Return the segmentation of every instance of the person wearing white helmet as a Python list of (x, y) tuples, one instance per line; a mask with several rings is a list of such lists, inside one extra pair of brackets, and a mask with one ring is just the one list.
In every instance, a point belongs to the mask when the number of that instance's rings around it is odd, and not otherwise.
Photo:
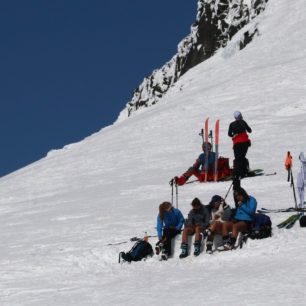
[(246, 158), (247, 151), (251, 144), (248, 134), (252, 132), (252, 130), (244, 119), (240, 111), (235, 111), (234, 114), (235, 121), (230, 123), (228, 132), (228, 136), (232, 138), (235, 161), (234, 164), (234, 179), (238, 179), (246, 176), (248, 172), (248, 161)]

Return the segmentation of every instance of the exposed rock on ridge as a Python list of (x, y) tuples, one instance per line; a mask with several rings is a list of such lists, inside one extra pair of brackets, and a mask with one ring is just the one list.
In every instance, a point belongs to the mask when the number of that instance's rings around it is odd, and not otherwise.
[[(268, 0), (198, 0), (198, 5), (196, 21), (191, 27), (191, 33), (180, 42), (178, 46), (178, 53), (168, 62), (162, 68), (153, 71), (151, 75), (145, 78), (138, 88), (135, 89), (131, 101), (127, 103), (126, 107), (120, 114), (118, 120), (122, 120), (130, 116), (139, 109), (151, 106), (157, 103), (174, 83), (185, 73), (193, 67), (214, 55), (219, 48), (225, 47), (235, 34), (257, 16), (265, 9)], [(253, 29), (251, 33), (246, 30), (240, 44), (240, 50), (250, 43), (257, 32), (257, 29)]]

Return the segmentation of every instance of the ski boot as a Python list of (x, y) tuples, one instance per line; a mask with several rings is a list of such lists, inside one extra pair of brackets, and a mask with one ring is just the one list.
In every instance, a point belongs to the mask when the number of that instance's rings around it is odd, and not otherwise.
[(182, 251), (180, 255), (179, 256), (180, 259), (184, 258), (188, 256), (188, 244), (184, 243), (181, 244), (181, 249)]
[(229, 247), (230, 241), (230, 237), (228, 236), (224, 236), (223, 239), (222, 245), (218, 246), (217, 249), (219, 251), (224, 251), (229, 250), (225, 248), (225, 246)]
[(194, 255), (197, 256), (200, 254), (201, 250), (201, 242), (199, 241), (195, 241), (194, 244)]
[(236, 238), (231, 237), (230, 239), (229, 237), (223, 246), (225, 251), (231, 250), (234, 249), (235, 244), (236, 242)]
[(161, 261), (165, 261), (168, 260), (168, 253), (167, 255), (165, 251), (162, 251), (161, 257)]
[(212, 248), (213, 246), (213, 242), (211, 241), (207, 241), (206, 244), (206, 253), (208, 254), (212, 254), (213, 252)]
[(155, 248), (155, 251), (156, 255), (159, 255), (160, 253), (163, 249), (163, 243), (158, 243)]

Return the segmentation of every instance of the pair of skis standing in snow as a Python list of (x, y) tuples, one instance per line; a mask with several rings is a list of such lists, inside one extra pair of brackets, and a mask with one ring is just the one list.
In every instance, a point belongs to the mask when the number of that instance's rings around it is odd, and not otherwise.
[[(202, 146), (203, 152), (189, 169), (179, 177), (176, 177), (172, 180), (170, 182), (180, 186), (185, 184), (192, 175), (196, 176), (197, 180), (201, 182), (227, 180), (233, 178), (239, 179), (248, 175), (249, 169), (249, 164), (246, 156), (248, 149), (251, 144), (247, 132), (251, 133), (253, 131), (243, 119), (242, 115), (238, 110), (234, 114), (235, 121), (232, 122), (229, 127), (228, 134), (233, 140), (233, 147), (235, 159), (234, 162), (234, 170), (230, 169), (229, 164), (229, 159), (227, 158), (219, 157), (219, 128), (220, 120), (217, 120), (215, 124), (215, 152), (213, 152), (212, 139), (213, 141), (212, 130), (209, 134), (208, 124), (209, 118), (205, 120), (204, 128), (200, 134), (203, 138), (203, 142)], [(208, 141), (210, 137), (211, 142)]]

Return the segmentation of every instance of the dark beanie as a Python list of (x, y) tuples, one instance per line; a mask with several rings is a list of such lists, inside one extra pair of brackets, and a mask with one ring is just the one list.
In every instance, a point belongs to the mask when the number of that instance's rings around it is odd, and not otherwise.
[(211, 200), (209, 204), (211, 206), (212, 206), (217, 202), (221, 202), (223, 200), (221, 196), (217, 195), (214, 195)]

